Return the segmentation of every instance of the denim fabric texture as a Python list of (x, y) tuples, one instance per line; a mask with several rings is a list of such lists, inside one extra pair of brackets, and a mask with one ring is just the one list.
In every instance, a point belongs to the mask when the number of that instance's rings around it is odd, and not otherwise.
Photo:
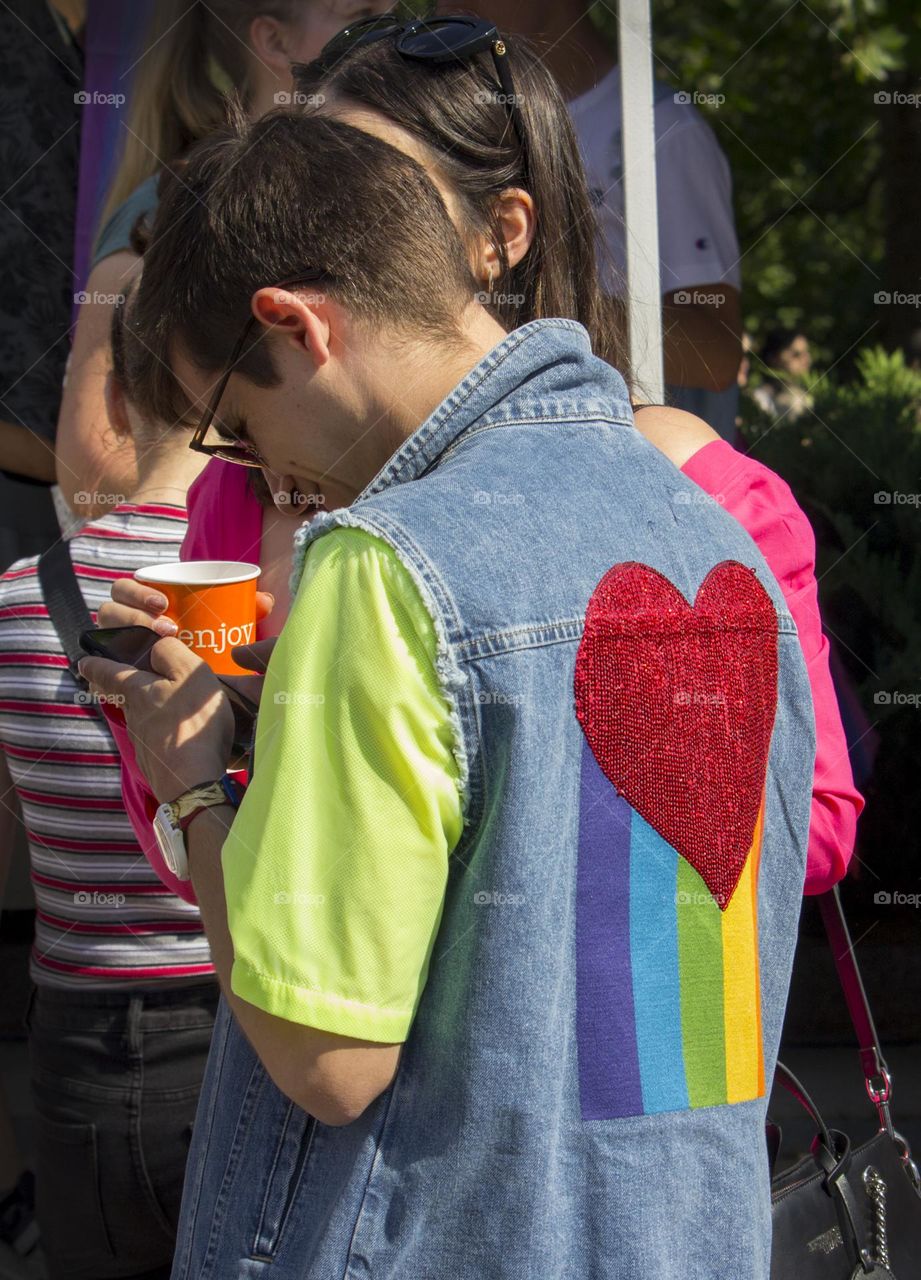
[(769, 1088), (786, 1004), (804, 878), (814, 747), (811, 697), (798, 639), (777, 584), (745, 531), (636, 432), (626, 387), (618, 373), (592, 355), (586, 331), (568, 320), (544, 320), (522, 327), (493, 350), (409, 439), (352, 507), (320, 517), (300, 532), (299, 565), (316, 539), (343, 525), (363, 528), (392, 544), (417, 583), (436, 623), (441, 680), (454, 710), (466, 803), (465, 835), (456, 851), (428, 983), (394, 1083), (353, 1125), (335, 1129), (314, 1122), (277, 1092), (226, 1009), (219, 1014), (187, 1176), (174, 1280), (270, 1275), (289, 1280), (768, 1280), (770, 1246), (769, 1174), (764, 1131), (767, 1098), (604, 1120), (581, 1118), (576, 1023), (576, 907), (582, 731), (574, 713), (573, 672), (589, 599), (610, 566), (632, 560), (659, 570), (692, 602), (711, 568), (729, 559), (752, 569), (772, 600), (778, 619), (778, 695), (765, 792), (765, 828), (757, 893), (763, 1051)]

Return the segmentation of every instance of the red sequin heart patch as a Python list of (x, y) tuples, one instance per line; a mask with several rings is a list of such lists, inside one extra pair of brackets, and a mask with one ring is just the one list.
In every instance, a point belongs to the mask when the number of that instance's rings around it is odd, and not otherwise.
[(575, 669), (575, 711), (599, 766), (620, 794), (700, 875), (722, 909), (727, 908), (748, 857), (763, 791), (777, 702), (777, 615), (772, 601), (752, 570), (727, 560), (712, 569), (701, 586), (694, 607), (660, 572), (639, 563), (618, 564), (605, 574), (591, 597)]

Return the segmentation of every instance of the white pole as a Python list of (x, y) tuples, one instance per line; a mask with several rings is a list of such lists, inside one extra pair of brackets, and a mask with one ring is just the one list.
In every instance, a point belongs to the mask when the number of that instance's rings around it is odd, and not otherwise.
[(664, 402), (663, 338), (656, 181), (651, 12), (651, 0), (619, 0), (619, 55), (621, 76), (625, 219), (630, 354), (638, 397), (657, 404)]

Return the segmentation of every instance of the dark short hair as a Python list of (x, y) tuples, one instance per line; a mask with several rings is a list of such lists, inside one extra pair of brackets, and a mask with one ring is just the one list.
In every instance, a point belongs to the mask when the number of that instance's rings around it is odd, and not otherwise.
[[(317, 268), (326, 274), (317, 289), (329, 294), (359, 320), (423, 340), (458, 340), (460, 314), (477, 291), (464, 248), (437, 189), (418, 162), (380, 139), (337, 120), (276, 111), (251, 124), (239, 117), (227, 129), (202, 142), (190, 153), (180, 181), (171, 183), (158, 210), (126, 334), (131, 393), (155, 416), (170, 422), (189, 410), (171, 366), (177, 347), (201, 371), (211, 374), (222, 370), (249, 315), (253, 292)], [(278, 382), (263, 330), (259, 331), (236, 369), (260, 386)]]

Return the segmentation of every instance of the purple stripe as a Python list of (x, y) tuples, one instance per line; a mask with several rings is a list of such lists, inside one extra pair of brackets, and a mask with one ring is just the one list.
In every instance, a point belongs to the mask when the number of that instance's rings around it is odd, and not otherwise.
[(629, 925), (629, 878), (632, 811), (600, 769), (587, 742), (583, 742), (581, 779), (577, 899), (576, 963), (577, 967), (577, 1031), (581, 1112), (583, 1121), (644, 1113), (643, 1107), (633, 999)]
[(128, 98), (134, 73), (132, 66), (143, 49), (143, 41), (153, 9), (152, 0), (136, 0), (129, 6), (122, 0), (90, 0), (86, 30), (84, 88), (92, 98), (82, 110), (78, 194), (75, 233), (74, 282), (75, 292), (83, 289), (87, 278), (101, 210), (119, 158), (128, 105), (119, 107), (93, 100), (92, 94), (123, 94)]

